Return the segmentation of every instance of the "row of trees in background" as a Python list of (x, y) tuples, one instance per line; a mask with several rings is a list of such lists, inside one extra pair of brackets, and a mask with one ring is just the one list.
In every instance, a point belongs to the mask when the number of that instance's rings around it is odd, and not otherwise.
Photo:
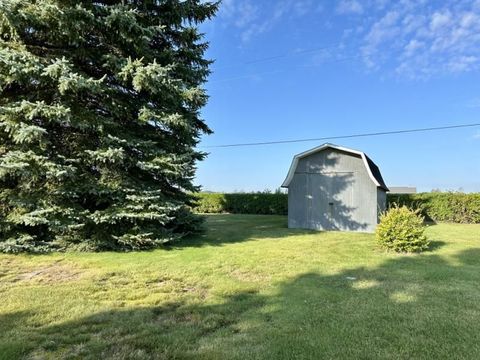
[[(414, 209), (419, 209), (421, 214), (429, 221), (467, 223), (480, 223), (480, 193), (475, 193), (469, 194), (451, 192), (447, 193), (425, 193), (400, 195), (392, 194), (388, 194), (387, 199), (389, 207), (395, 204), (400, 206), (405, 205), (409, 208)], [(195, 211), (202, 213), (220, 213), (269, 214), (286, 215), (288, 210), (288, 195), (280, 193), (264, 193), (233, 193), (229, 194), (219, 193), (203, 193), (197, 194), (197, 200), (194, 207)]]

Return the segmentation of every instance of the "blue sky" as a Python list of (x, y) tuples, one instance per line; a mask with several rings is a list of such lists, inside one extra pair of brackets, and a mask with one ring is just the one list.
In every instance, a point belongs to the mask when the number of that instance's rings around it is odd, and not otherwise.
[[(210, 42), (208, 57), (215, 60), (211, 77), (206, 86), (210, 99), (202, 114), (215, 133), (202, 139), (201, 146), (248, 142), (306, 138), (480, 122), (480, 0), (458, 1), (358, 0), (318, 1), (310, 0), (224, 0), (217, 17), (201, 27)], [(364, 151), (379, 165), (387, 185), (417, 186), (419, 190), (428, 191), (434, 188), (471, 191), (480, 191), (480, 127), (434, 132), (339, 140), (331, 142)], [(223, 191), (259, 191), (279, 187), (287, 173), (293, 155), (318, 145), (319, 142), (253, 147), (208, 149), (209, 157), (199, 165), (196, 181), (204, 190)]]

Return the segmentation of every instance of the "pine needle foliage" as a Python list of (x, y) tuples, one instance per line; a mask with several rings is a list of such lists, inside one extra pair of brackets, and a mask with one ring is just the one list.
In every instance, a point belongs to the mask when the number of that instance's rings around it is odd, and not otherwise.
[(208, 100), (202, 87), (209, 74), (210, 61), (205, 58), (207, 45), (197, 25), (213, 17), (219, 4), (196, 0), (100, 0), (96, 1), (60, 0), (1, 0), (0, 9), (0, 252), (39, 252), (74, 248), (86, 250), (128, 250), (152, 248), (180, 237), (198, 228), (201, 221), (188, 210), (192, 200), (190, 193), (198, 191), (192, 182), (196, 164), (207, 155), (194, 149), (201, 136), (211, 132), (199, 113)]

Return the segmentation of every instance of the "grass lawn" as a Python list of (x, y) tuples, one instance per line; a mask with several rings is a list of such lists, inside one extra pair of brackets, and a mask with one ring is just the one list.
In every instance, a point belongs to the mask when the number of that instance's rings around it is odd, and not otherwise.
[(0, 359), (30, 358), (143, 359), (172, 358), (243, 359), (340, 359), (480, 359), (480, 225), (441, 224), (429, 227), (426, 233), (434, 241), (431, 251), (418, 255), (400, 255), (384, 253), (376, 248), (373, 235), (350, 233), (324, 233), (287, 229), (285, 216), (216, 215), (208, 217), (208, 232), (202, 236), (179, 243), (168, 249), (136, 253), (74, 253), (33, 256), (0, 255)]

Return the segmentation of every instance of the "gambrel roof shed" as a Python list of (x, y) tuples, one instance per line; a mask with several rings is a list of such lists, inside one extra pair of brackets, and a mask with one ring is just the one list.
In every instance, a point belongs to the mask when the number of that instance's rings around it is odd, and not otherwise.
[(385, 183), (378, 167), (364, 152), (340, 146), (327, 143), (294, 156), (293, 160), (286, 178), (281, 187), (288, 187), (288, 207), (289, 227), (324, 230), (373, 231), (377, 224), (380, 212), (386, 208), (386, 192), (388, 188)]
[(310, 155), (328, 148), (336, 149), (344, 152), (359, 155), (362, 159), (370, 177), (375, 184), (386, 191), (389, 191), (388, 187), (386, 186), (379, 169), (377, 165), (363, 152), (340, 146), (328, 143), (324, 144), (306, 151), (298, 154), (294, 156), (293, 160), (286, 178), (281, 187), (289, 188), (288, 187), (292, 179), (299, 160)]

